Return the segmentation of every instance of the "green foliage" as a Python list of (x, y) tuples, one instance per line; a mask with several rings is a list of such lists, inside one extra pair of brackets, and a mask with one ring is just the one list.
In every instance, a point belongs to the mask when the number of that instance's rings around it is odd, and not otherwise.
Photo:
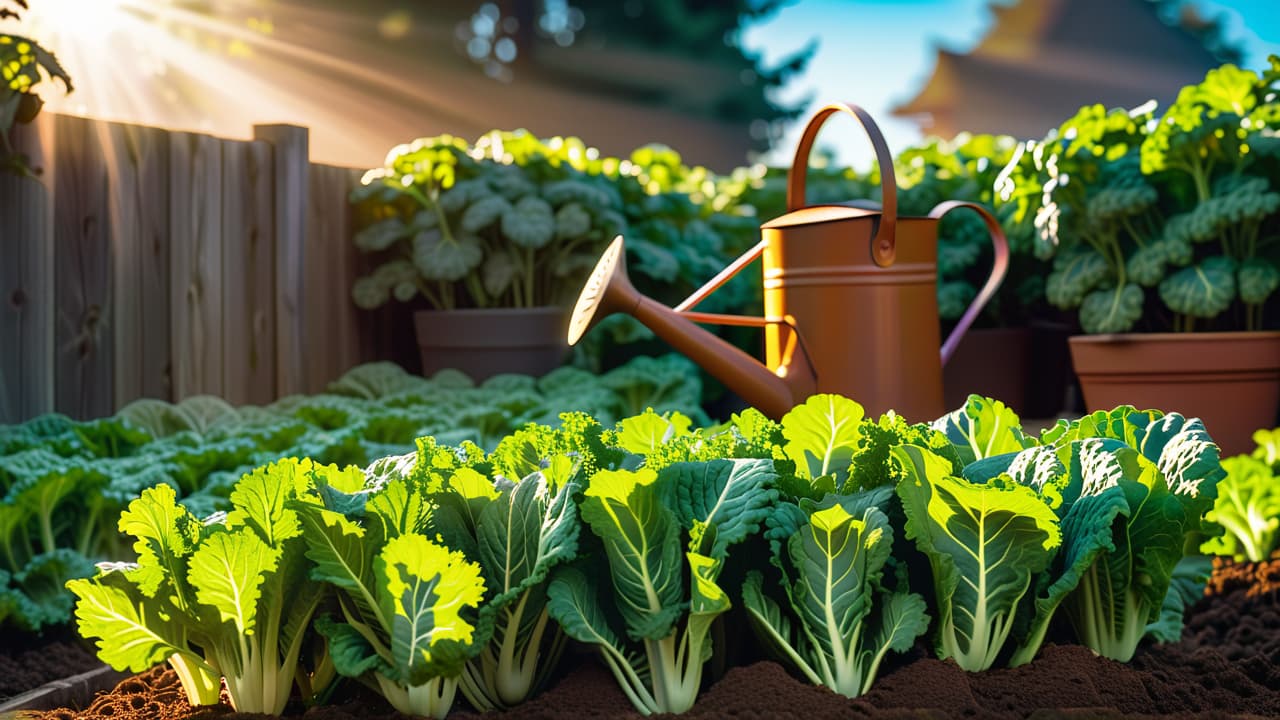
[[(530, 429), (506, 439), (492, 458), (495, 468), (504, 468), (493, 480), (460, 469), (433, 499), (437, 507), (430, 526), (455, 547), (475, 548), (472, 556), (480, 563), (490, 595), (481, 609), (480, 625), (492, 635), (477, 657), (467, 661), (461, 679), (461, 688), (472, 706), (487, 710), (514, 706), (531, 697), (557, 663), (565, 640), (557, 625), (549, 622), (546, 591), (552, 569), (576, 558), (580, 523), (573, 497), (580, 489), (576, 479), (585, 460), (585, 442), (571, 430), (554, 430), (549, 437)], [(475, 482), (463, 482), (469, 475)]]
[(118, 670), (142, 671), (169, 657), (193, 705), (217, 703), (219, 676), (224, 680), (234, 708), (242, 712), (282, 713), (296, 677), (307, 677), (298, 661), (311, 618), (321, 600), (321, 587), (308, 578), (299, 516), (288, 506), (315, 478), (339, 474), (339, 469), (291, 459), (266, 466), (244, 476), (231, 492), (231, 512), (202, 522), (177, 503), (172, 487), (162, 484), (143, 492), (120, 517), (120, 530), (136, 539), (137, 563), (104, 564), (95, 578), (71, 580), (67, 587), (77, 596), (76, 617), (81, 635), (98, 639), (99, 656)]
[(1258, 446), (1251, 456), (1241, 455), (1222, 460), (1226, 475), (1218, 485), (1218, 498), (1206, 517), (1211, 526), (1220, 530), (1221, 534), (1210, 538), (1201, 547), (1202, 551), (1212, 554), (1232, 556), (1238, 560), (1266, 561), (1280, 545), (1280, 482), (1274, 473), (1280, 465), (1280, 430), (1258, 430), (1253, 437)]
[(315, 625), (328, 642), (334, 668), (338, 674), (359, 679), (382, 694), (395, 709), (407, 714), (444, 719), (452, 704), (464, 662), (477, 648), (474, 609), (480, 604), (486, 587), (480, 566), (461, 553), (432, 541), (425, 532), (430, 509), (418, 492), (400, 476), (366, 489), (365, 476), (357, 471), (351, 476), (333, 478), (338, 482), (317, 479), (311, 490), (290, 505), (299, 515), (308, 559), (312, 564), (310, 577), (329, 586), (336, 594), (340, 617), (323, 616)]
[(528, 307), (568, 303), (606, 243), (625, 229), (620, 196), (604, 179), (587, 172), (585, 148), (574, 147), (566, 154), (558, 143), (543, 144), (525, 133), (492, 132), (470, 146), (451, 135), (423, 139), (393, 149), (384, 167), (370, 171), (351, 197), (366, 224), (354, 239), (358, 249), (379, 255), (379, 266), (356, 282), (351, 291), (357, 306), (373, 309), (391, 300), (410, 301), (422, 295), (435, 308)]
[(969, 395), (964, 406), (942, 417), (933, 424), (934, 429), (944, 433), (956, 450), (961, 463), (965, 465), (993, 456), (1018, 451), (1035, 445), (1035, 441), (1022, 433), (1020, 417), (1000, 401), (975, 395)]
[(939, 616), (935, 642), (940, 658), (952, 658), (966, 671), (988, 670), (996, 660), (1018, 619), (1019, 610), (1035, 576), (1047, 568), (1062, 540), (1062, 533), (1052, 509), (1030, 488), (1016, 484), (978, 484), (953, 475), (950, 463), (918, 446), (899, 446), (892, 451), (907, 473), (896, 489), (906, 516), (905, 534), (930, 561)]
[[(937, 652), (971, 671), (1032, 660), (1056, 617), (1071, 625), (1082, 642), (1107, 657), (1127, 660), (1143, 636), (1172, 639), (1204, 579), (1203, 561), (1182, 558), (1188, 539), (1199, 535), (1224, 473), (1216, 449), (1198, 420), (1124, 407), (1058, 423), (1034, 439), (1005, 406), (977, 396), (931, 425), (909, 424), (891, 412), (873, 421), (847, 398), (820, 394), (774, 422), (751, 409), (716, 427), (697, 427), (686, 414), (648, 410), (605, 427), (585, 413), (564, 412), (557, 426), (532, 423), (504, 436), (490, 453), (472, 442), (420, 436), (415, 451), (380, 458), (363, 470), (288, 458), (226, 481), (229, 511), (200, 520), (165, 480), (141, 492), (120, 516), (119, 531), (133, 538), (135, 562), (101, 562), (96, 577), (70, 580), (80, 629), (114, 667), (139, 670), (168, 660), (194, 704), (215, 704), (223, 679), (238, 711), (280, 712), (296, 681), (304, 701), (323, 693), (336, 673), (366, 683), (402, 712), (443, 718), (459, 687), (476, 708), (511, 708), (529, 698), (553, 670), (566, 637), (594, 646), (639, 712), (683, 712), (693, 705), (714, 652), (713, 629), (739, 596), (760, 639), (806, 678), (852, 697), (867, 692), (888, 652), (905, 652), (930, 627)], [(0, 434), (10, 460), (82, 446), (122, 458), (158, 442), (226, 432), (240, 413), (209, 401), (176, 410), (144, 405), (129, 414), (167, 437), (102, 422), (85, 426), (54, 416)], [(294, 399), (280, 406), (331, 433), (360, 418), (343, 400), (394, 398), (431, 381), (438, 391), (467, 389), (460, 375), (412, 381), (382, 366), (367, 366), (335, 383), (332, 396)], [(61, 547), (0, 578), (26, 591), (30, 604), (58, 613), (57, 586), (85, 560)], [(527, 392), (546, 381), (510, 376), (490, 381), (507, 395)], [(0, 613), (32, 612), (9, 590), (0, 593)], [(1259, 456), (1274, 459), (1280, 433), (1259, 433)], [(913, 593), (907, 584), (931, 579), (931, 592)], [(259, 438), (288, 443), (289, 434), (263, 433)]]
[[(730, 608), (730, 598), (717, 582), (730, 548), (758, 530), (775, 498), (773, 463), (767, 460), (721, 459), (673, 464), (657, 471), (644, 466), (636, 470), (601, 470), (590, 477), (581, 505), (583, 519), (604, 545), (613, 594), (604, 602), (592, 577), (578, 572), (560, 574), (549, 588), (551, 614), (572, 638), (596, 646), (631, 702), (641, 713), (684, 712), (692, 706), (701, 684), (702, 668), (713, 652), (709, 632), (713, 621)], [(618, 613), (625, 633), (617, 632), (608, 616)], [(641, 647), (644, 655), (632, 651), (624, 637)]]
[[(996, 616), (997, 640), (1013, 639), (1011, 665), (1033, 660), (1060, 606), (1083, 643), (1107, 657), (1128, 660), (1144, 635), (1171, 636), (1180, 631), (1183, 604), (1169, 600), (1172, 579), (1188, 538), (1201, 531), (1201, 519), (1212, 504), (1215, 488), (1223, 474), (1215, 447), (1198, 420), (1123, 407), (1055, 425), (1036, 440), (1020, 432), (1018, 418), (983, 398), (971, 397), (965, 408), (937, 422), (951, 424), (959, 412), (982, 421), (970, 433), (948, 432), (964, 457), (963, 480), (994, 494), (1017, 485), (1028, 490), (1051, 512), (1062, 543), (1029, 575), (1029, 584), (1008, 607), (1008, 616)], [(912, 450), (916, 476), (945, 474), (942, 462)], [(999, 655), (1000, 647), (988, 647), (980, 659), (989, 663)], [(974, 451), (973, 437), (988, 438), (976, 448), (992, 447), (993, 453)], [(948, 567), (934, 562), (935, 576)], [(1005, 437), (1004, 448), (990, 440)], [(987, 428), (1001, 429), (1004, 433), (982, 432)]]
[[(42, 82), (61, 81), (67, 94), (73, 90), (70, 78), (51, 52), (33, 40), (19, 35), (0, 33), (0, 170), (29, 176), (39, 171), (28, 166), (28, 158), (16, 152), (10, 144), (10, 133), (16, 122), (29, 123), (37, 116), (44, 102), (35, 91)], [(18, 11), (4, 9), (0, 11), (0, 19), (20, 17)], [(20, 2), (19, 7), (26, 8), (25, 2)]]
[[(1052, 491), (1064, 498), (1059, 510), (1065, 529), (1095, 526), (1092, 532), (1071, 531), (1065, 556), (1073, 562), (1062, 566), (1067, 574), (1078, 575), (1077, 585), (1060, 599), (1079, 640), (1099, 654), (1127, 662), (1151, 624), (1160, 620), (1167, 630), (1169, 620), (1160, 616), (1177, 563), (1182, 559), (1187, 537), (1202, 530), (1202, 519), (1212, 506), (1224, 472), (1218, 452), (1199, 420), (1122, 406), (1108, 413), (1097, 413), (1046, 432), (1045, 440), (1058, 448), (1073, 447), (1064, 486)], [(1094, 552), (1096, 558), (1081, 572), (1083, 557)], [(1099, 516), (1115, 518), (1105, 525), (1098, 525)], [(1087, 512), (1077, 512), (1075, 505), (1087, 507)]]
[(882, 507), (892, 495), (886, 487), (849, 496), (829, 496), (820, 503), (806, 499), (776, 511), (785, 516), (803, 518), (799, 528), (787, 527), (770, 533), (785, 536), (775, 540), (773, 562), (779, 569), (788, 612), (764, 592), (762, 573), (753, 570), (743, 587), (743, 600), (755, 629), (777, 653), (796, 667), (809, 680), (852, 698), (866, 692), (874, 681), (880, 664), (888, 651), (905, 652), (926, 629), (929, 621), (923, 597), (887, 586), (884, 575), (894, 543), (893, 527)]
[(1280, 282), (1280, 259), (1271, 240), (1280, 224), (1280, 189), (1272, 136), (1280, 125), (1280, 108), (1270, 76), (1226, 65), (1208, 72), (1203, 82), (1184, 88), (1161, 116), (1153, 113), (1154, 104), (1128, 111), (1088, 106), (1041, 141), (1031, 142), (1006, 168), (1000, 183), (1001, 198), (1016, 208), (1011, 221), (1036, 230), (1038, 255), (1056, 258), (1046, 289), (1047, 301), (1064, 310), (1079, 310), (1080, 327), (1089, 334), (1137, 330), (1258, 330), (1264, 326), (1264, 311)]
[[(478, 387), (462, 374), (444, 373), (427, 380), (386, 362), (355, 367), (318, 396), (285, 398), (267, 407), (234, 408), (218, 398), (199, 396), (175, 404), (149, 399), (134, 401), (114, 417), (79, 423), (58, 415), (47, 415), (19, 425), (0, 427), (0, 599), (0, 627), (34, 632), (70, 621), (71, 595), (61, 588), (67, 579), (92, 575), (94, 561), (131, 559), (127, 544), (110, 522), (145, 488), (163, 482), (174, 489), (180, 503), (200, 519), (228, 508), (231, 489), (243, 473), (283, 457), (309, 458), (323, 464), (366, 466), (378, 458), (412, 451), (419, 436), (430, 435), (456, 446), (468, 441), (491, 449), (529, 421), (560, 427), (562, 412), (582, 411), (609, 424), (649, 408), (686, 414), (702, 425), (710, 423), (699, 406), (701, 387), (691, 361), (674, 355), (638, 359), (602, 376), (566, 367), (538, 379), (521, 376), (495, 376)], [(518, 479), (541, 468), (525, 468)]]

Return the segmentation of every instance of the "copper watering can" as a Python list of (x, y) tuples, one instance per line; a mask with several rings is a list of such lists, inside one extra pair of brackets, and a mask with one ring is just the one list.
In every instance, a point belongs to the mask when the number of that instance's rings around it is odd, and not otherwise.
[[(816, 392), (838, 393), (859, 401), (870, 414), (892, 410), (912, 421), (930, 420), (944, 414), (942, 368), (977, 315), (1002, 282), (1008, 263), (1008, 245), (999, 223), (980, 205), (949, 200), (938, 205), (925, 217), (898, 217), (897, 188), (892, 159), (878, 127), (866, 112), (855, 105), (833, 104), (822, 108), (806, 125), (787, 179), (787, 213), (762, 225), (762, 241), (673, 309), (640, 294), (627, 278), (623, 237), (619, 236), (603, 254), (580, 295), (569, 326), (568, 341), (571, 346), (599, 319), (618, 311), (630, 314), (762, 412), (776, 419)], [(873, 210), (845, 205), (805, 206), (805, 175), (812, 143), (824, 122), (839, 111), (857, 119), (874, 146), (882, 177), (882, 208)], [(996, 254), (991, 275), (938, 351), (940, 335), (936, 290), (937, 224), (943, 215), (962, 206), (979, 213), (989, 229)], [(764, 318), (694, 312), (692, 308), (748, 265), (763, 256)], [(758, 326), (765, 328), (766, 359), (764, 364), (694, 323)]]

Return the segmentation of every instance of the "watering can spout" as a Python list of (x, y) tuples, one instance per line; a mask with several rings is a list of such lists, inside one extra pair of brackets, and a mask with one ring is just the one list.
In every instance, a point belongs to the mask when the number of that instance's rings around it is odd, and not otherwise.
[(626, 273), (624, 239), (619, 235), (601, 257), (581, 293), (573, 311), (567, 338), (570, 345), (576, 344), (586, 332), (604, 317), (620, 312), (631, 315), (676, 349), (689, 357), (749, 403), (770, 417), (778, 420), (793, 407), (816, 391), (816, 376), (804, 352), (793, 352), (791, 361), (774, 370), (695, 323), (713, 317), (699, 313), (682, 313), (646, 297), (634, 288)]

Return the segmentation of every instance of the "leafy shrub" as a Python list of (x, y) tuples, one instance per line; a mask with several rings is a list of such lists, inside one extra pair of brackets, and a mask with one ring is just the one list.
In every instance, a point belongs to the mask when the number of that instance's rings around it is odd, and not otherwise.
[(1029, 144), (1006, 169), (1000, 184), (1001, 198), (1015, 206), (1014, 219), (1026, 229), (1035, 227), (1037, 253), (1055, 262), (1045, 288), (1048, 301), (1059, 308), (1078, 311), (1081, 328), (1090, 333), (1125, 332), (1134, 329), (1201, 329), (1256, 330), (1263, 326), (1264, 308), (1280, 283), (1280, 259), (1266, 242), (1280, 219), (1280, 188), (1274, 180), (1280, 167), (1280, 144), (1273, 135), (1280, 124), (1280, 104), (1275, 100), (1280, 81), (1280, 58), (1271, 58), (1272, 68), (1259, 74), (1228, 65), (1209, 71), (1203, 82), (1183, 88), (1176, 101), (1157, 117), (1152, 104), (1129, 111), (1086, 106), (1042, 141)]

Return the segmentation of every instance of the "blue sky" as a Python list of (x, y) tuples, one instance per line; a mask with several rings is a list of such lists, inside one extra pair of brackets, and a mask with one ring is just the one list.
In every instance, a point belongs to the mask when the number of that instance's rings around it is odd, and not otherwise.
[[(889, 107), (912, 96), (932, 70), (937, 46), (963, 52), (973, 46), (985, 33), (992, 19), (988, 0), (801, 0), (785, 7), (768, 20), (745, 31), (743, 46), (762, 53), (767, 67), (816, 38), (820, 46), (805, 73), (794, 80), (779, 96), (789, 102), (812, 96), (816, 102), (846, 100), (859, 103), (875, 117), (894, 152), (921, 138), (914, 124), (890, 117)], [(1245, 66), (1261, 67), (1270, 53), (1280, 53), (1280, 0), (1196, 0), (1194, 4), (1209, 16), (1225, 15), (1227, 37), (1245, 47)], [(869, 164), (870, 152), (851, 124), (825, 134), (822, 142), (835, 147), (841, 160)], [(773, 163), (788, 163), (801, 127), (795, 125), (768, 160)]]

